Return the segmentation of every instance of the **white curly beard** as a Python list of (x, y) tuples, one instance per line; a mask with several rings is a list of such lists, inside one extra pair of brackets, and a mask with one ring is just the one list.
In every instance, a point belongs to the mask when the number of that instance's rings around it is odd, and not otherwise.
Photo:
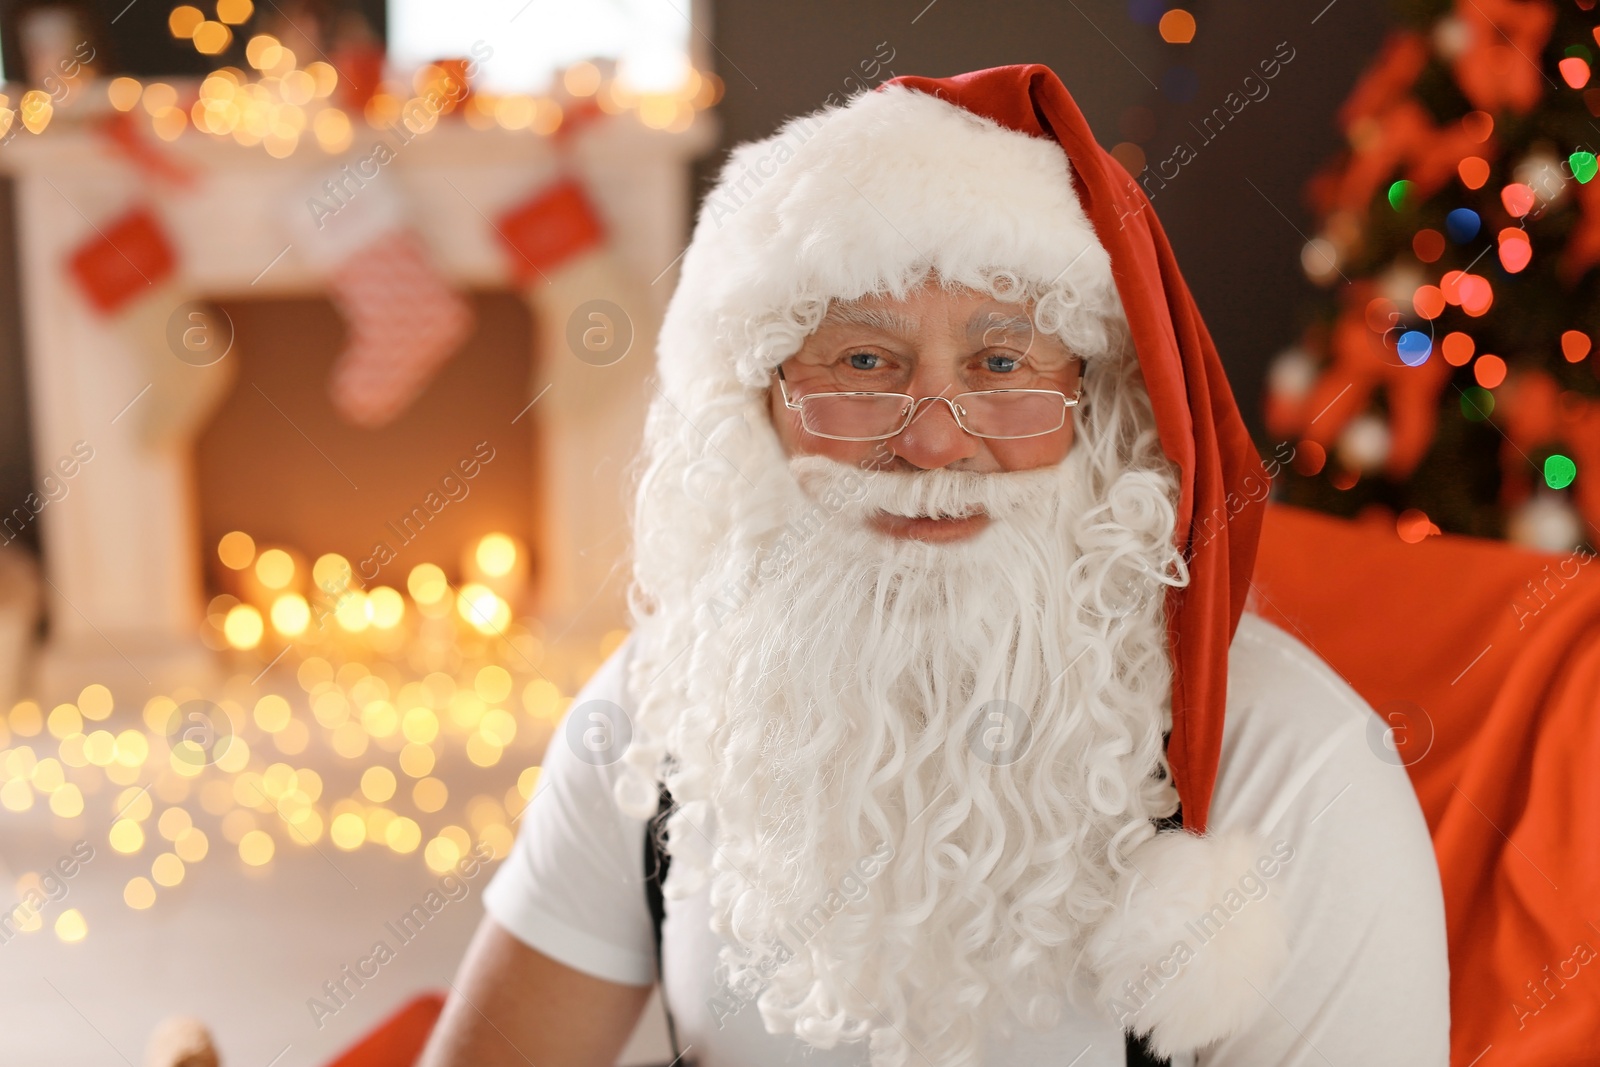
[[(873, 1067), (977, 1065), (988, 1033), (1009, 1037), (1013, 1021), (1044, 1031), (1058, 1022), (1065, 998), (1088, 1004), (1079, 957), (1088, 932), (1111, 911), (1121, 861), (1176, 804), (1161, 746), (1171, 707), (1163, 596), (1188, 575), (1172, 545), (1172, 482), (1160, 469), (1124, 466), (1113, 444), (1078, 441), (1060, 465), (1013, 473), (864, 471), (817, 456), (771, 457), (753, 477), (715, 481), (668, 538), (639, 545), (639, 574), (653, 573), (654, 610), (638, 619), (643, 642), (631, 676), (639, 700), (636, 769), (669, 752), (666, 781), (679, 805), (668, 824), (673, 861), (666, 894), (682, 898), (709, 882), (713, 929), (728, 942), (720, 957), (721, 1011), (742, 1009), (752, 995), (769, 1033), (791, 1033), (820, 1049), (867, 1039)], [(960, 514), (980, 503), (993, 520), (970, 540), (942, 545), (891, 539), (862, 525), (869, 513)], [(686, 552), (697, 530), (715, 542)], [(1152, 456), (1153, 436), (1139, 434), (1142, 456)]]

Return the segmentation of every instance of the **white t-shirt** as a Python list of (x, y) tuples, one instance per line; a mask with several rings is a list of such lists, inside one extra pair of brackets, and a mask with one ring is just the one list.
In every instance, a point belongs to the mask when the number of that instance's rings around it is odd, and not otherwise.
[[(1348, 1067), (1385, 1064), (1444, 1067), (1448, 1064), (1448, 968), (1442, 892), (1431, 840), (1406, 772), (1383, 742), (1382, 724), (1369, 705), (1304, 644), (1268, 621), (1246, 612), (1231, 647), (1224, 742), (1210, 821), (1214, 829), (1245, 827), (1294, 849), (1268, 884), (1288, 914), (1291, 957), (1285, 975), (1249, 1029), (1198, 1053), (1195, 1067)], [(610, 791), (622, 763), (596, 767), (576, 758), (557, 728), (516, 844), (484, 893), (486, 910), (519, 939), (572, 968), (621, 984), (651, 985), (655, 974), (651, 926), (643, 884), (643, 822), (620, 812)], [(767, 1067), (795, 1062), (824, 1067), (866, 1067), (864, 1043), (817, 1051), (790, 1035), (768, 1035), (752, 1001), (718, 1027), (710, 1002), (719, 939), (710, 930), (708, 889), (668, 905), (663, 930), (664, 987), (680, 1040), (702, 1067)], [(1059, 1026), (1041, 1035), (1021, 1026), (1009, 1044), (990, 1039), (985, 1067), (1123, 1067), (1124, 1041), (1114, 1022), (1074, 1015), (1069, 1005)], [(628, 709), (625, 664), (632, 638), (599, 669), (572, 704), (604, 698)]]

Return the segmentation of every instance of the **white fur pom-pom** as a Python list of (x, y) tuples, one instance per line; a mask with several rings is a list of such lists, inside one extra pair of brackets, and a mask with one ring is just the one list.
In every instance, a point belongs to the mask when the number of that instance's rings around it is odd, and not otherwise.
[(1183, 831), (1163, 831), (1136, 848), (1128, 860), (1135, 868), (1122, 892), (1122, 907), (1096, 929), (1087, 946), (1085, 958), (1096, 974), (1097, 1000), (1125, 1030), (1149, 1035), (1149, 1045), (1162, 1057), (1192, 1050), (1233, 1034), (1264, 1008), (1271, 989), (1288, 958), (1287, 925), (1275, 879), (1295, 851), (1285, 842), (1270, 844), (1256, 834), (1231, 830), (1203, 837)]

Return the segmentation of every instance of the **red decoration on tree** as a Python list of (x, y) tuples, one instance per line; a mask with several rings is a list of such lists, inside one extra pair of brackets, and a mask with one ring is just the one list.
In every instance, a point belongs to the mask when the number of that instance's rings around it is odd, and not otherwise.
[(1577, 187), (1576, 196), (1580, 211), (1579, 219), (1573, 227), (1559, 261), (1558, 273), (1564, 284), (1570, 289), (1591, 268), (1600, 262), (1600, 179), (1594, 179)]
[[(1338, 113), (1349, 146), (1307, 184), (1308, 201), (1318, 214), (1315, 239), (1301, 253), (1308, 278), (1329, 291), (1294, 344), (1275, 361), (1264, 414), (1273, 433), (1300, 436), (1308, 456), (1283, 475), (1283, 500), (1349, 516), (1376, 509), (1391, 515), (1421, 516), (1444, 532), (1505, 536), (1550, 550), (1600, 536), (1600, 447), (1593, 374), (1582, 373), (1563, 338), (1600, 336), (1600, 190), (1593, 136), (1600, 91), (1574, 73), (1600, 39), (1590, 0), (1454, 0), (1441, 5), (1402, 5), (1400, 22)], [(1530, 370), (1545, 373), (1563, 404), (1536, 402), (1541, 385), (1515, 385)], [(1558, 462), (1536, 500), (1531, 493), (1554, 446), (1577, 468)], [(1338, 438), (1340, 463), (1322, 463), (1323, 446)], [(1500, 423), (1514, 416), (1526, 430), (1513, 434)]]
[(1309, 188), (1311, 201), (1318, 212), (1327, 213), (1337, 210), (1363, 211), (1381, 186), (1393, 180), (1397, 167), (1405, 166), (1404, 177), (1415, 184), (1414, 198), (1428, 198), (1456, 176), (1460, 162), (1471, 155), (1494, 159), (1500, 151), (1492, 136), (1483, 137), (1480, 131), (1463, 122), (1437, 126), (1419, 102), (1407, 98), (1386, 108), (1382, 112), (1357, 118), (1347, 130), (1360, 151), (1340, 171), (1326, 171), (1313, 180)]
[(1300, 403), (1276, 402), (1267, 408), (1267, 431), (1281, 438), (1302, 437), (1329, 448), (1352, 418), (1368, 409), (1376, 388), (1383, 387), (1388, 401), (1391, 439), (1383, 470), (1389, 478), (1402, 479), (1410, 476), (1434, 440), (1438, 416), (1438, 397), (1453, 371), (1437, 351), (1420, 366), (1409, 366), (1400, 360), (1386, 338), (1393, 335), (1375, 332), (1367, 322), (1367, 305), (1376, 295), (1372, 282), (1363, 280), (1350, 283), (1342, 312), (1334, 324), (1327, 346), (1333, 362)]
[(112, 315), (139, 294), (151, 290), (171, 276), (176, 270), (176, 255), (160, 220), (147, 206), (139, 205), (106, 226), (98, 228), (96, 235), (81, 245), (70, 257), (68, 267), (89, 302), (103, 315)]
[(1347, 132), (1362, 118), (1383, 113), (1405, 97), (1427, 64), (1430, 53), (1428, 42), (1422, 35), (1413, 32), (1399, 31), (1387, 38), (1374, 64), (1358, 79), (1355, 87), (1337, 113), (1338, 126)]
[(1537, 64), (1557, 18), (1554, 6), (1544, 0), (1456, 0), (1455, 15), (1470, 31), (1469, 41), (1454, 60), (1453, 72), (1458, 85), (1475, 107), (1491, 113), (1505, 107), (1520, 115), (1531, 111), (1543, 95), (1545, 75)]
[(371, 429), (393, 420), (419, 395), (440, 367), (466, 339), (473, 327), (472, 309), (439, 277), (419, 239), (408, 230), (389, 230), (338, 264), (330, 276), (331, 297), (349, 325), (349, 342), (331, 372), (329, 392), (339, 413), (351, 422)]

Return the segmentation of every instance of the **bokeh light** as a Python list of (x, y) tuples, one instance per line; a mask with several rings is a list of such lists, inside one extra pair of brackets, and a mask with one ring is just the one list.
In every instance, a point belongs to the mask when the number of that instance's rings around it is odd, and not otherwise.
[(1489, 163), (1483, 158), (1476, 156), (1470, 156), (1461, 160), (1458, 166), (1458, 174), (1464, 186), (1469, 189), (1476, 190), (1482, 187), (1487, 181), (1491, 173)]
[(114, 699), (108, 687), (100, 684), (91, 684), (80, 691), (77, 700), (77, 707), (86, 718), (98, 721), (102, 721), (108, 718), (114, 709)]
[(62, 942), (69, 943), (81, 942), (87, 935), (88, 931), (87, 922), (78, 908), (68, 908), (57, 917), (54, 924), (54, 929), (57, 936)]
[(373, 626), (385, 630), (394, 628), (403, 621), (405, 613), (404, 599), (398, 591), (386, 586), (379, 586), (371, 590), (366, 597), (366, 612)]
[(470, 583), (462, 587), (457, 598), (457, 609), (462, 619), (481, 632), (488, 634), (501, 634), (510, 621), (511, 614), (509, 605), (488, 587), (477, 583)]
[(152, 907), (156, 901), (157, 894), (153, 885), (145, 876), (137, 876), (127, 882), (124, 888), (123, 897), (126, 904), (131, 908), (137, 910), (143, 910)]
[(421, 842), (421, 831), (419, 825), (409, 817), (399, 816), (389, 822), (384, 832), (384, 839), (389, 848), (398, 853), (404, 854), (414, 851)]
[(1577, 471), (1575, 462), (1568, 456), (1559, 453), (1555, 453), (1546, 458), (1543, 470), (1545, 483), (1552, 489), (1563, 489), (1572, 484), (1575, 479)]
[(517, 563), (518, 553), (516, 543), (507, 535), (500, 533), (492, 533), (480, 539), (475, 550), (477, 564), (484, 574), (493, 577), (501, 577), (510, 573)]
[(1561, 336), (1561, 344), (1565, 360), (1570, 363), (1577, 363), (1584, 359), (1590, 352), (1592, 345), (1591, 339), (1586, 333), (1576, 330), (1566, 330)]
[(1470, 361), (1475, 349), (1475, 344), (1471, 336), (1459, 331), (1452, 331), (1444, 337), (1441, 345), (1446, 362), (1454, 366), (1464, 366)]
[(1507, 372), (1507, 366), (1503, 358), (1493, 354), (1484, 353), (1478, 356), (1473, 365), (1474, 376), (1478, 384), (1486, 389), (1494, 389), (1504, 382)]
[(245, 650), (255, 648), (260, 642), (265, 632), (261, 615), (255, 607), (245, 604), (238, 604), (229, 610), (224, 623), (224, 634), (229, 645), (236, 649)]
[(363, 772), (360, 782), (361, 794), (374, 803), (383, 803), (392, 798), (397, 787), (397, 779), (393, 771), (381, 766), (373, 766)]
[(1191, 43), (1196, 33), (1196, 20), (1191, 13), (1180, 8), (1174, 8), (1165, 12), (1161, 17), (1158, 24), (1158, 31), (1163, 40), (1168, 43), (1181, 44)]
[(196, 50), (205, 55), (217, 55), (226, 50), (232, 42), (233, 36), (232, 29), (224, 22), (207, 20), (199, 24), (193, 32), (192, 40)]
[(255, 575), (267, 588), (276, 590), (285, 588), (294, 580), (295, 566), (293, 558), (284, 549), (274, 548), (265, 551), (257, 558), (255, 566)]
[(258, 867), (270, 863), (275, 851), (275, 843), (270, 835), (260, 830), (250, 830), (241, 837), (238, 844), (238, 850), (241, 860), (248, 865)]
[(305, 632), (310, 622), (311, 614), (309, 605), (303, 596), (297, 593), (287, 593), (275, 598), (271, 611), (271, 617), (274, 629), (283, 635), (292, 637), (299, 636)]
[(199, 25), (206, 20), (203, 12), (198, 8), (191, 5), (179, 5), (172, 9), (168, 17), (168, 27), (172, 36), (179, 39), (191, 39)]
[(137, 106), (142, 96), (142, 85), (137, 79), (126, 76), (120, 76), (111, 80), (107, 85), (108, 100), (116, 110), (126, 112)]
[(216, 10), (218, 19), (222, 22), (234, 25), (239, 25), (249, 20), (254, 11), (253, 0), (217, 0)]
[(413, 568), (408, 576), (407, 585), (413, 600), (420, 604), (432, 604), (440, 601), (448, 594), (449, 586), (443, 571), (436, 565), (431, 563), (423, 563)]

